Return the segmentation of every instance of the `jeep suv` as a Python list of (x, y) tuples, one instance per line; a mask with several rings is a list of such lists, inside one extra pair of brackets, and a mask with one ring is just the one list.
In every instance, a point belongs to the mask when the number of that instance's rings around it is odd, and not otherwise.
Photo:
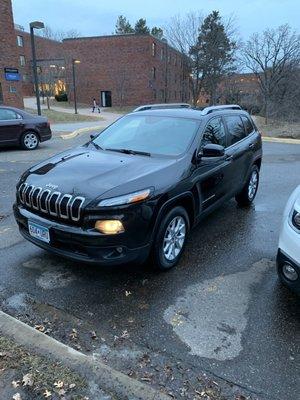
[(32, 167), (23, 174), (17, 186), (17, 195), (14, 212), (21, 234), (29, 241), (60, 256), (84, 262), (110, 265), (131, 262), (143, 262), (150, 256), (158, 268), (164, 270), (171, 268), (178, 262), (184, 249), (188, 233), (202, 218), (233, 196), (242, 207), (252, 204), (257, 192), (262, 155), (261, 137), (249, 115), (238, 106), (207, 107), (202, 111), (185, 108), (173, 109), (154, 109), (130, 113), (115, 122), (84, 145), (55, 156)]

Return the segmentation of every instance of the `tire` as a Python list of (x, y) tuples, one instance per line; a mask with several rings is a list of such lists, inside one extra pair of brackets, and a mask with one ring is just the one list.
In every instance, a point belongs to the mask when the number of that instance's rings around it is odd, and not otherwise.
[(253, 165), (248, 179), (241, 192), (235, 196), (235, 198), (237, 202), (240, 206), (250, 206), (254, 200), (255, 199), (259, 183), (259, 170), (257, 166), (258, 165)]
[[(158, 230), (152, 248), (151, 257), (155, 268), (162, 271), (168, 270), (175, 266), (179, 261), (185, 247), (186, 241), (190, 226), (189, 216), (184, 208), (180, 206), (174, 208), (165, 215), (160, 223), (160, 226)], [(169, 242), (169, 248), (166, 246)]]
[(40, 141), (39, 137), (37, 133), (33, 131), (26, 131), (22, 136), (20, 142), (21, 143), (21, 147), (26, 150), (35, 150), (38, 146)]

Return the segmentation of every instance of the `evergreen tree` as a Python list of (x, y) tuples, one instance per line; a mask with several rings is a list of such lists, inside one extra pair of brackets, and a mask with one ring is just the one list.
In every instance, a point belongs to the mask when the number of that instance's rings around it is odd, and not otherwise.
[(123, 34), (134, 33), (134, 30), (129, 22), (125, 16), (119, 15), (115, 27), (115, 34)]
[(210, 103), (215, 104), (218, 98), (217, 93), (218, 86), (223, 76), (233, 71), (234, 69), (234, 51), (237, 45), (230, 38), (227, 33), (221, 17), (218, 11), (214, 11), (205, 18), (199, 30), (199, 33), (196, 45), (191, 48), (190, 53), (197, 64), (196, 69), (198, 77), (203, 83), (203, 88), (210, 96)]
[(140, 18), (136, 23), (134, 29), (135, 33), (138, 34), (150, 34), (150, 30), (146, 23), (146, 19)]
[(151, 34), (159, 39), (162, 39), (163, 37), (163, 30), (160, 28), (155, 26), (155, 28), (154, 26), (151, 30)]

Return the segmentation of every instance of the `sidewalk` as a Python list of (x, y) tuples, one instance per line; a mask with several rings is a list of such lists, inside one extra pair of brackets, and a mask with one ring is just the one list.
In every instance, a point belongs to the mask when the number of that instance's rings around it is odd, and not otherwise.
[[(106, 125), (108, 125), (115, 121), (116, 119), (120, 118), (121, 115), (117, 113), (112, 113), (108, 111), (99, 113), (92, 113), (92, 111), (91, 107), (87, 108), (78, 107), (78, 113), (82, 115), (98, 117), (100, 117), (104, 119), (106, 123)], [(36, 108), (36, 101), (35, 97), (26, 97), (28, 98), (24, 98), (24, 104), (25, 108), (37, 109)], [(73, 108), (57, 106), (51, 106), (51, 109), (56, 111), (59, 112), (71, 113), (71, 114), (75, 113)], [(41, 104), (41, 108), (43, 109), (47, 109), (47, 108), (46, 104)]]

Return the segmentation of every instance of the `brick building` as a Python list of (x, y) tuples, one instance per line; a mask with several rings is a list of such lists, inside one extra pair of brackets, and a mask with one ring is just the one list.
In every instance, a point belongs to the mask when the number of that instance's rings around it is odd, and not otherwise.
[(1, 0), (0, 3), (0, 104), (3, 103), (18, 107), (23, 107), (22, 83), (18, 80), (19, 78), (18, 72), (19, 68), (19, 60), (17, 54), (17, 50), (16, 37), (14, 28), (12, 11), (11, 0)]
[[(39, 36), (35, 36), (35, 40), (36, 54), (40, 87), (40, 91), (45, 91), (50, 81), (53, 81), (55, 87), (56, 81), (63, 80), (58, 77), (55, 77), (56, 69), (60, 67), (65, 67), (63, 47), (61, 42), (45, 38)], [(32, 56), (30, 34), (19, 27), (17, 25), (15, 30), (16, 36), (16, 40), (18, 53), (19, 67), (22, 78), (22, 84), (23, 96), (34, 96), (34, 88), (32, 76)], [(53, 67), (53, 72), (49, 69)]]
[(149, 35), (126, 34), (128, 35), (118, 35), (64, 39), (63, 45), (67, 69), (68, 82), (71, 82), (71, 71), (72, 59), (80, 60), (80, 64), (76, 64), (76, 83), (78, 101), (84, 103), (90, 103), (94, 97), (103, 106), (137, 105), (144, 103), (189, 101), (188, 76), (184, 76), (183, 57), (181, 53), (170, 47), (167, 43)]

